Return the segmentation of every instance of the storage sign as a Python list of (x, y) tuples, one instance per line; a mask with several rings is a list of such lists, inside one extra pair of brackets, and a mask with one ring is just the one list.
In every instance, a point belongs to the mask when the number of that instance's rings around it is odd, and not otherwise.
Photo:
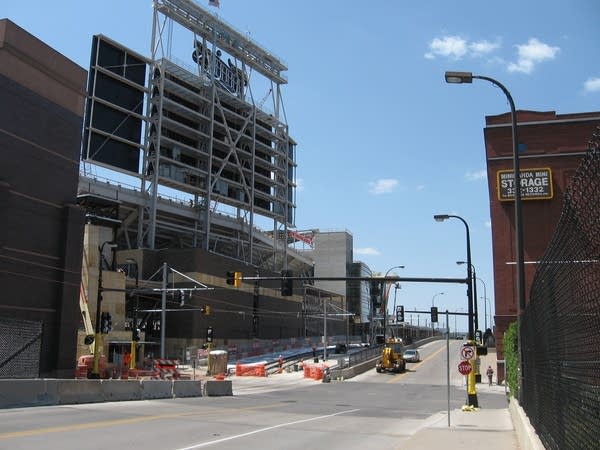
[[(553, 199), (552, 173), (550, 168), (534, 168), (530, 169), (520, 169), (521, 200), (534, 200)], [(515, 183), (513, 170), (499, 170), (497, 173), (497, 185), (498, 199), (501, 201), (507, 201), (514, 200), (515, 190)]]

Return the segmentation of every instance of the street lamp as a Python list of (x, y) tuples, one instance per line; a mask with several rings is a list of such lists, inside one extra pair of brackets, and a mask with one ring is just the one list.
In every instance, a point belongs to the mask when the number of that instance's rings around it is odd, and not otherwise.
[[(478, 317), (477, 286), (476, 279), (482, 282), (484, 286), (484, 295), (486, 295), (486, 286), (481, 278), (477, 277), (476, 273), (476, 269), (474, 265), (471, 265), (474, 283), (473, 281), (473, 287), (474, 309), (474, 325), (476, 333), (479, 328)], [(461, 265), (467, 264), (467, 261), (457, 261), (456, 264)]]
[(468, 308), (468, 312), (469, 316), (468, 321), (468, 340), (474, 340), (473, 317), (473, 285), (472, 268), (471, 257), (470, 234), (468, 224), (462, 217), (454, 215), (434, 215), (434, 219), (439, 222), (442, 222), (451, 218), (455, 218), (459, 220), (464, 224), (466, 231), (467, 259), (467, 286)]
[[(443, 295), (444, 293), (445, 292), (440, 292), (435, 294), (434, 294), (432, 298), (432, 309), (435, 305), (434, 304), (434, 299), (439, 295)], [(434, 329), (435, 325), (433, 321), (432, 322), (432, 337), (434, 333)]]
[(491, 300), (488, 298), (484, 296), (484, 303), (486, 314), (485, 324), (486, 330), (488, 329), (487, 322), (487, 306), (489, 306), (489, 319), (490, 317), (489, 325), (490, 329), (491, 329), (493, 325), (492, 322), (492, 315)]
[(137, 320), (137, 314), (139, 306), (139, 295), (138, 291), (139, 287), (139, 268), (138, 264), (136, 260), (132, 258), (127, 258), (126, 262), (134, 265), (135, 269), (135, 305), (133, 313), (132, 336), (130, 351), (130, 360), (129, 369), (136, 369), (137, 351), (137, 343), (139, 340), (139, 334)]
[[(523, 223), (521, 215), (521, 170), (519, 166), (519, 142), (517, 134), (517, 114), (515, 108), (515, 103), (510, 93), (502, 83), (492, 78), (479, 75), (474, 75), (470, 72), (445, 72), (446, 83), (473, 83), (473, 78), (488, 81), (501, 89), (510, 104), (511, 125), (512, 129), (513, 173), (515, 188), (515, 248), (517, 268), (517, 324), (519, 332), (519, 358), (521, 358), (521, 335), (521, 315), (525, 309), (525, 265), (523, 255)], [(519, 365), (522, 366), (522, 360)], [(521, 375), (523, 374), (523, 370), (521, 370)]]
[(98, 247), (99, 253), (99, 261), (98, 284), (97, 291), (96, 310), (95, 327), (94, 350), (93, 368), (89, 378), (94, 379), (100, 379), (99, 366), (101, 331), (101, 315), (102, 289), (103, 254), (104, 248), (106, 244), (109, 248), (114, 248), (118, 246), (111, 241), (105, 241)]
[[(387, 301), (387, 297), (388, 297), (386, 289), (386, 281), (384, 281), (383, 284), (383, 300), (385, 301), (384, 314), (384, 321), (383, 330), (384, 340), (386, 335), (387, 313), (387, 307), (388, 309)], [(392, 268), (388, 269), (384, 276), (385, 279), (393, 269), (403, 269), (406, 267), (403, 265), (397, 265), (399, 266), (390, 267)]]
[[(460, 72), (446, 71), (445, 76), (446, 82), (455, 84), (472, 83), (472, 79), (481, 79), (489, 82), (500, 88), (505, 95), (509, 103), (511, 112), (512, 143), (513, 161), (513, 174), (515, 186), (514, 203), (515, 252), (516, 254), (516, 279), (517, 309), (518, 351), (520, 374), (519, 381), (519, 386), (522, 387), (522, 378), (524, 373), (521, 355), (521, 316), (525, 309), (525, 282), (522, 220), (521, 203), (521, 188), (520, 165), (518, 150), (517, 116), (513, 99), (510, 93), (506, 87), (498, 81), (490, 77), (474, 75), (470, 72)], [(519, 389), (520, 394), (523, 389)]]

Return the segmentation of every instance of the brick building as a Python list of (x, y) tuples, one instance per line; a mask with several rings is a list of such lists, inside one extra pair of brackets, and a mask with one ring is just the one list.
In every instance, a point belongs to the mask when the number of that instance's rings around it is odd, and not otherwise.
[(80, 321), (79, 298), (84, 214), (76, 204), (82, 120), (85, 97), (86, 71), (9, 20), (1, 19), (0, 24), (0, 214), (0, 282), (2, 289), (0, 300), (0, 378), (19, 377), (53, 377), (72, 376), (76, 351), (75, 337)]
[[(555, 226), (561, 214), (564, 192), (587, 150), (588, 142), (594, 131), (600, 124), (600, 112), (561, 114), (555, 112), (517, 111), (521, 179), (526, 178), (526, 191), (522, 191), (523, 248), (525, 265), (525, 296), (528, 303), (530, 287), (536, 271), (536, 262), (541, 259), (554, 232)], [(503, 335), (509, 324), (517, 320), (514, 215), (514, 193), (510, 192), (513, 166), (511, 116), (509, 112), (501, 115), (486, 117), (485, 139), (492, 229), (495, 306), (495, 335), (499, 362), (497, 372), (500, 380), (504, 378)]]

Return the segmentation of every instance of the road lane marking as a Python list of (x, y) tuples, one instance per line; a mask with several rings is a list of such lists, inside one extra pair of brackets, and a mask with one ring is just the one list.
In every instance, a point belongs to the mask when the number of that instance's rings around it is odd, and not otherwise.
[[(403, 376), (405, 376), (408, 372), (405, 370), (404, 372), (399, 374), (395, 376), (391, 379), (385, 382), (388, 383), (395, 383), (401, 380)], [(442, 346), (441, 348), (436, 351), (432, 354), (425, 358), (419, 363), (418, 364), (420, 365), (426, 361), (434, 357), (439, 353), (444, 350), (445, 350), (446, 346)]]
[(244, 437), (263, 432), (296, 424), (328, 418), (340, 415), (359, 411), (359, 409), (353, 409), (326, 415), (320, 416), (289, 422), (288, 422), (259, 429), (245, 433), (215, 440), (201, 443), (178, 449), (179, 450), (191, 450), (208, 446), (217, 444), (235, 439)]
[[(145, 422), (189, 416), (208, 416), (216, 414), (221, 414), (225, 411), (232, 411), (228, 408), (216, 408), (209, 411), (201, 412), (191, 412), (146, 416), (100, 421), (69, 425), (34, 429), (11, 432), (0, 433), (0, 440), (13, 438), (34, 436), (46, 434), (86, 430), (87, 429), (94, 429), (118, 425), (126, 425)], [(243, 408), (236, 408), (236, 411), (251, 411), (260, 409), (271, 408), (281, 404), (275, 403), (267, 405)]]

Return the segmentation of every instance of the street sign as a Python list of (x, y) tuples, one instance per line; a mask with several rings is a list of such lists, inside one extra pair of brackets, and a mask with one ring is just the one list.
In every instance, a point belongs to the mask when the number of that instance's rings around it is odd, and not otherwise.
[(466, 360), (470, 360), (474, 358), (475, 356), (475, 351), (473, 347), (471, 346), (465, 346), (461, 348), (461, 359)]
[(468, 375), (471, 373), (472, 369), (471, 365), (469, 361), (461, 361), (458, 365), (458, 371), (463, 375)]

